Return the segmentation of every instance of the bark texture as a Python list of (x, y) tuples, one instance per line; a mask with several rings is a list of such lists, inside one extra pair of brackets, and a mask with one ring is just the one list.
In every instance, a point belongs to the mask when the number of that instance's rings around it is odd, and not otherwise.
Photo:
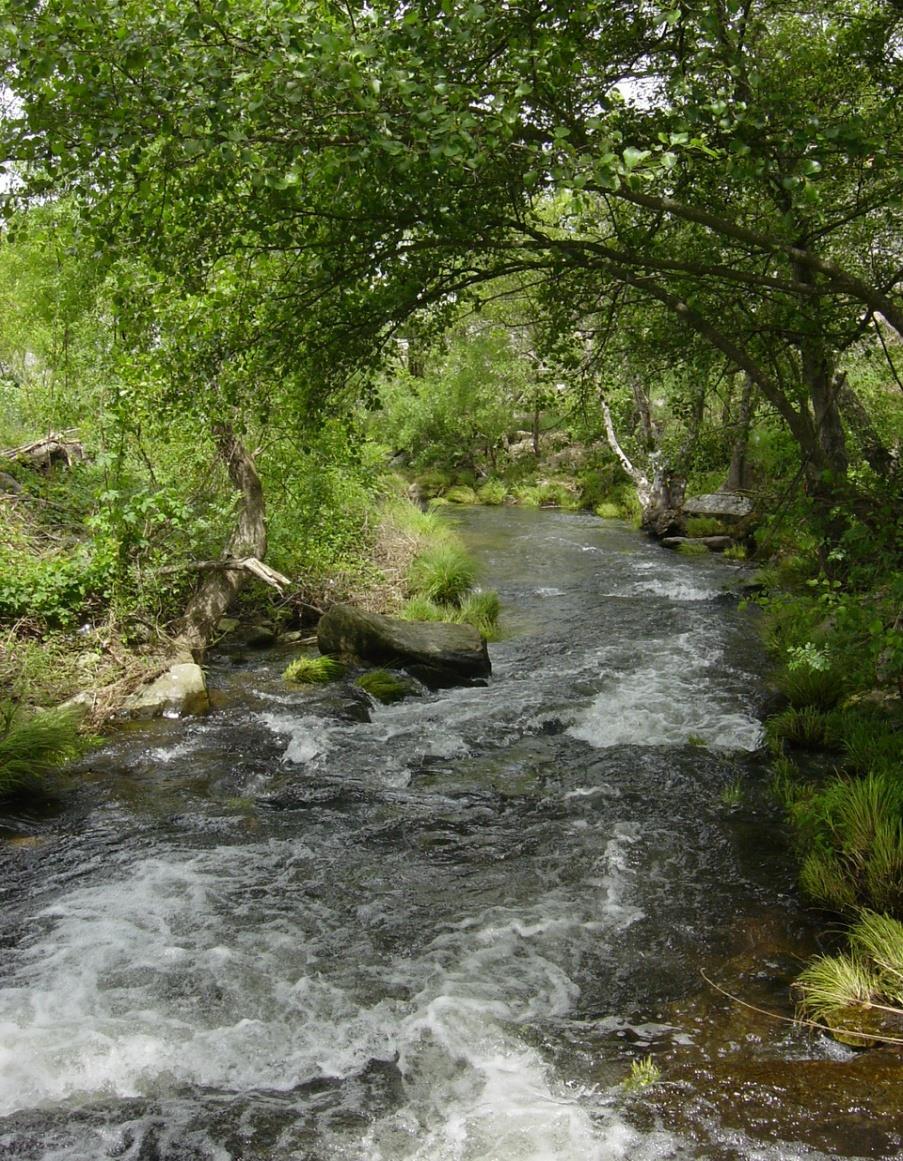
[(231, 482), (240, 495), (236, 526), (227, 544), (219, 567), (209, 570), (187, 607), (182, 619), (177, 640), (180, 653), (189, 653), (197, 662), (201, 659), (217, 624), (254, 570), (252, 563), (259, 564), (266, 551), (267, 543), (263, 489), (252, 458), (229, 425), (219, 424), (213, 429), (218, 458), (225, 464)]

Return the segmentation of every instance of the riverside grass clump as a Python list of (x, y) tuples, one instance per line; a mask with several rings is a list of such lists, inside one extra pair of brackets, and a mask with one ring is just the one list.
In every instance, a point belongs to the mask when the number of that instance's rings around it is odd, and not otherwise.
[(500, 599), (494, 590), (480, 590), (468, 594), (459, 606), (438, 603), (427, 598), (418, 596), (410, 598), (400, 609), (399, 614), (403, 619), (414, 621), (428, 621), (469, 624), (478, 630), (485, 640), (494, 641), (500, 638), (499, 620), (500, 612)]
[(804, 970), (794, 984), (800, 1017), (823, 1025), (839, 1039), (858, 1046), (881, 1040), (882, 1035), (898, 1040), (903, 1036), (903, 923), (888, 915), (866, 909), (861, 911), (847, 936), (849, 952), (816, 957)]
[(283, 672), (283, 677), (286, 681), (296, 684), (324, 684), (341, 679), (346, 674), (346, 667), (341, 662), (327, 656), (301, 657), (290, 663)]
[(450, 540), (431, 545), (414, 558), (409, 570), (408, 577), (411, 595), (425, 598), (436, 603), (460, 606), (468, 592), (473, 588), (476, 578), (476, 565), (461, 545)]
[(803, 858), (800, 880), (803, 889), (815, 902), (839, 912), (849, 912), (857, 906), (872, 908), (903, 916), (903, 782), (894, 771), (876, 771), (862, 777), (843, 775), (831, 778), (822, 786), (804, 788), (787, 809)]
[(5, 799), (22, 793), (39, 791), (45, 779), (51, 772), (83, 752), (88, 742), (78, 733), (80, 716), (77, 711), (60, 708), (29, 714), (11, 702), (1, 702), (0, 707), (0, 799)]

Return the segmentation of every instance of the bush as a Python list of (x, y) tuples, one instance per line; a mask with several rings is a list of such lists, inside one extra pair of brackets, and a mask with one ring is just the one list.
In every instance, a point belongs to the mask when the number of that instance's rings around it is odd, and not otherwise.
[(299, 658), (289, 664), (283, 673), (283, 678), (288, 681), (299, 684), (322, 684), (337, 680), (344, 676), (346, 668), (343, 664), (327, 656)]
[(597, 516), (604, 519), (616, 519), (622, 516), (621, 510), (617, 504), (610, 501), (604, 501), (599, 503), (594, 507), (594, 511)]
[(413, 560), (409, 573), (409, 579), (412, 595), (425, 597), (432, 601), (459, 606), (465, 596), (475, 584), (476, 572), (474, 563), (461, 546), (454, 543), (446, 543), (432, 546)]
[(80, 713), (62, 708), (43, 711), (27, 716), (11, 702), (2, 702), (0, 706), (0, 798), (6, 798), (23, 791), (37, 789), (49, 773), (82, 752), (85, 742), (78, 734)]

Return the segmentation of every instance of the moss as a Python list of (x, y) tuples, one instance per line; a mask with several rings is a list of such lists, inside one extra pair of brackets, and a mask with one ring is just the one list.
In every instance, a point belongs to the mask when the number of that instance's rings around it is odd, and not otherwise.
[(304, 657), (296, 659), (283, 671), (283, 678), (288, 681), (299, 684), (323, 684), (339, 679), (345, 675), (346, 668), (343, 664), (327, 656), (319, 657)]
[(357, 684), (374, 698), (383, 704), (392, 704), (418, 692), (418, 687), (411, 679), (402, 677), (381, 669), (374, 669), (360, 676), (357, 680)]

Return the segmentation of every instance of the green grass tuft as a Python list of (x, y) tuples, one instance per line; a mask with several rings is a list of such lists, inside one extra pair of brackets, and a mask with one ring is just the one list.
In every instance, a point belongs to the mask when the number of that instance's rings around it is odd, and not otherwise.
[(792, 708), (799, 708), (812, 706), (822, 710), (834, 708), (844, 695), (846, 686), (843, 677), (831, 668), (816, 668), (804, 665), (793, 669), (784, 669), (777, 675), (776, 682), (779, 689), (787, 698)]
[(499, 636), (498, 622), (501, 608), (500, 601), (497, 593), (492, 590), (482, 590), (468, 595), (462, 604), (457, 619), (476, 628), (486, 640), (497, 640)]
[(299, 684), (323, 684), (343, 678), (347, 668), (341, 663), (332, 658), (325, 656), (320, 657), (305, 657), (299, 658), (289, 664), (283, 673), (283, 678), (288, 681)]
[(638, 1091), (658, 1082), (661, 1077), (661, 1071), (650, 1055), (643, 1058), (632, 1061), (628, 1075), (622, 1082), (622, 1087), (628, 1091)]
[(686, 534), (691, 537), (701, 537), (713, 535), (730, 535), (729, 531), (723, 523), (714, 517), (699, 516), (701, 517), (689, 517), (686, 521)]
[(704, 544), (700, 544), (684, 541), (677, 546), (677, 551), (681, 554), (687, 556), (699, 556), (708, 554), (709, 551)]
[(27, 715), (11, 702), (1, 702), (0, 707), (0, 798), (5, 798), (23, 791), (38, 789), (45, 778), (55, 769), (77, 756), (85, 749), (86, 741), (79, 734), (80, 715), (78, 711), (58, 708)]
[(800, 708), (791, 707), (768, 718), (765, 724), (766, 736), (773, 750), (779, 752), (784, 743), (803, 749), (822, 749), (830, 746), (832, 737), (829, 720), (824, 713), (811, 705)]
[(622, 512), (618, 504), (610, 501), (604, 501), (595, 505), (594, 512), (598, 517), (605, 519), (616, 519), (621, 518)]
[(481, 504), (496, 506), (504, 504), (508, 495), (508, 491), (507, 487), (503, 481), (496, 479), (490, 479), (477, 490), (477, 498)]
[(415, 558), (409, 572), (409, 582), (412, 595), (424, 597), (434, 602), (459, 606), (468, 592), (472, 589), (476, 578), (476, 570), (474, 562), (460, 546), (452, 542), (432, 546)]

